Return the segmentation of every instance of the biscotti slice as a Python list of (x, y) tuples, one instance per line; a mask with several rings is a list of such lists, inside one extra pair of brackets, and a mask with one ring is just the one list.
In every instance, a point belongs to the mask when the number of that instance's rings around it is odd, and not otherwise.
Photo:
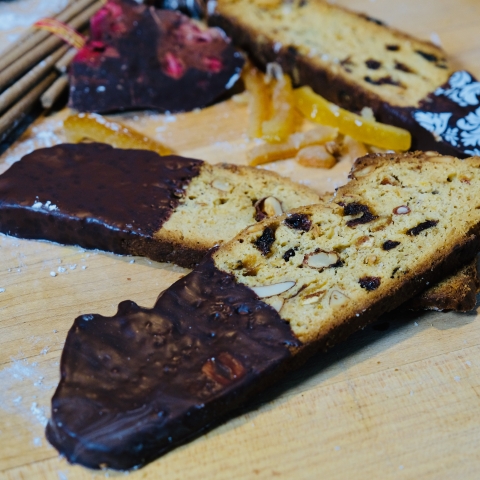
[(305, 206), (292, 212), (262, 221), (249, 227), (203, 260), (194, 270), (162, 293), (152, 309), (141, 308), (132, 302), (122, 302), (114, 317), (89, 314), (78, 317), (67, 337), (61, 361), (61, 380), (52, 400), (52, 416), (47, 427), (47, 438), (70, 461), (94, 468), (107, 467), (124, 469), (141, 466), (199, 433), (314, 352), (328, 348), (425, 289), (431, 283), (473, 259), (480, 245), (480, 157), (462, 161), (446, 157), (417, 154), (372, 157), (355, 166), (353, 182), (338, 190), (334, 204)]
[(146, 256), (155, 260), (173, 262), (189, 268), (197, 263), (212, 246), (230, 239), (241, 230), (259, 219), (281, 213), (295, 207), (319, 202), (319, 196), (309, 189), (271, 172), (226, 164), (214, 166), (202, 161), (175, 156), (161, 156), (151, 151), (115, 149), (107, 145), (93, 143), (89, 144), (64, 144), (34, 151), (15, 164), (0, 177), (0, 232), (22, 238), (51, 240), (59, 243), (99, 249), (116, 253)]
[(480, 287), (478, 276), (477, 259), (461, 268), (459, 271), (452, 275), (448, 276), (437, 284), (415, 297), (404, 303), (401, 307), (411, 310), (425, 310), (465, 312), (473, 310), (477, 303), (476, 297)]
[(209, 23), (221, 27), (237, 45), (247, 50), (254, 61), (262, 67), (271, 62), (277, 62), (291, 75), (296, 85), (308, 85), (332, 102), (353, 111), (359, 111), (366, 106), (371, 107), (379, 121), (402, 127), (411, 131), (413, 138), (412, 148), (437, 151), (464, 156), (477, 154), (469, 134), (471, 127), (468, 115), (478, 108), (479, 100), (469, 92), (478, 91), (480, 84), (467, 72), (453, 72), (442, 49), (390, 28), (379, 21), (321, 0), (219, 0), (211, 3)]

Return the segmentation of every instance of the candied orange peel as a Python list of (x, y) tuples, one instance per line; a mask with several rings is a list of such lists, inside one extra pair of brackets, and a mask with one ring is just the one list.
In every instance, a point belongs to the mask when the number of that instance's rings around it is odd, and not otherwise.
[(282, 73), (280, 66), (276, 64), (269, 64), (265, 75), (252, 67), (245, 69), (244, 78), (245, 85), (251, 97), (248, 133), (250, 138), (260, 138), (272, 143), (286, 141), (289, 135), (295, 131), (295, 102), (291, 80), (289, 76)]
[(320, 145), (336, 139), (338, 134), (338, 130), (334, 128), (326, 126), (318, 126), (308, 131), (291, 134), (286, 141), (281, 143), (266, 143), (255, 147), (247, 153), (250, 166), (255, 166), (294, 157), (303, 148), (313, 145)]
[(68, 117), (64, 122), (64, 127), (66, 134), (68, 140), (74, 143), (78, 143), (86, 139), (106, 143), (118, 148), (128, 149), (128, 148), (154, 151), (161, 155), (167, 155), (172, 153), (172, 150), (164, 145), (123, 124), (109, 120), (99, 114), (91, 113), (81, 113)]
[(345, 110), (330, 102), (314, 92), (310, 87), (305, 86), (294, 90), (293, 94), (295, 98), (297, 107), (305, 117), (315, 122), (324, 125), (328, 125), (337, 128), (342, 134), (347, 135), (363, 143), (390, 150), (401, 151), (407, 151), (411, 146), (411, 134), (406, 130), (393, 126), (380, 123)]

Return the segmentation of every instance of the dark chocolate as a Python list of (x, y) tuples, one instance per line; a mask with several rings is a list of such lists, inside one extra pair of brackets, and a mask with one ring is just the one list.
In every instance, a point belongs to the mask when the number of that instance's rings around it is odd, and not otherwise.
[(293, 248), (288, 250), (284, 253), (284, 254), (282, 258), (287, 262), (290, 258), (294, 257), (296, 253), (294, 249)]
[(202, 29), (189, 18), (176, 11), (162, 10), (136, 3), (132, 0), (111, 0), (91, 18), (91, 38), (75, 57), (70, 67), (70, 95), (69, 106), (81, 111), (104, 112), (121, 111), (135, 109), (152, 109), (162, 112), (179, 112), (204, 107), (212, 103), (233, 86), (240, 75), (244, 62), (243, 56), (230, 44), (230, 40), (218, 29)]
[(204, 17), (206, 12), (206, 5), (204, 0), (145, 0), (144, 3), (148, 5), (151, 5), (159, 9), (173, 10), (177, 10), (184, 14), (196, 19), (200, 19)]
[(236, 406), (270, 377), (277, 375), (291, 356), (290, 348), (301, 346), (288, 325), (274, 309), (260, 300), (251, 289), (236, 283), (232, 275), (219, 271), (209, 256), (192, 272), (163, 292), (152, 309), (142, 308), (130, 301), (122, 302), (113, 318), (93, 314), (78, 316), (68, 334), (61, 360), (61, 380), (52, 400), (52, 416), (46, 428), (47, 439), (72, 463), (78, 463), (91, 468), (129, 469), (144, 465), (197, 434)]
[(203, 161), (173, 156), (160, 156), (152, 151), (115, 149), (105, 144), (92, 143), (88, 144), (64, 144), (37, 150), (26, 156), (0, 176), (0, 232), (21, 238), (50, 240), (60, 243), (104, 250), (122, 254), (132, 253), (131, 244), (140, 240), (151, 241), (153, 235), (169, 217), (178, 204), (192, 178), (198, 175)]

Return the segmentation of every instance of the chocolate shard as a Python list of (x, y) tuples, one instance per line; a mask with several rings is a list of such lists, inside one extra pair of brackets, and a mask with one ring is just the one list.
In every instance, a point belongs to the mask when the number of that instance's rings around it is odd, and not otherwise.
[(209, 256), (191, 273), (175, 283), (161, 295), (152, 309), (143, 308), (130, 301), (121, 302), (116, 315), (110, 318), (95, 314), (78, 316), (68, 334), (61, 360), (61, 380), (52, 400), (52, 416), (45, 431), (51, 444), (71, 462), (98, 469), (105, 467), (124, 470), (144, 465), (200, 432), (234, 408), (269, 378), (277, 374), (291, 356), (290, 349), (300, 346), (289, 326), (274, 309), (261, 301), (250, 288), (236, 283), (232, 276), (217, 269)]
[(162, 112), (188, 111), (211, 104), (234, 85), (239, 76), (245, 59), (230, 43), (229, 39), (219, 29), (202, 27), (178, 11), (161, 10), (138, 3), (132, 0), (110, 0), (91, 18), (91, 38), (75, 57), (70, 67), (70, 93), (69, 106), (81, 111), (98, 112), (109, 112), (136, 109), (152, 109)]
[[(0, 178), (0, 232), (22, 238), (51, 240), (59, 243), (99, 249), (121, 254), (134, 254), (153, 247), (152, 236), (168, 219), (180, 201), (191, 179), (198, 175), (203, 161), (175, 156), (160, 156), (156, 153), (144, 150), (120, 150), (104, 144), (91, 143), (87, 144), (63, 144), (34, 151), (10, 167)], [(155, 257), (153, 250), (148, 256)]]

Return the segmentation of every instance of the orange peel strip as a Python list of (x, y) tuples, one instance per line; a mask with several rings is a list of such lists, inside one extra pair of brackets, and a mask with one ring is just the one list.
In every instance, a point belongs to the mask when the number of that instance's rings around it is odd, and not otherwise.
[(102, 116), (94, 113), (80, 113), (69, 117), (64, 122), (64, 127), (66, 134), (68, 140), (74, 143), (78, 143), (85, 139), (109, 144), (116, 148), (150, 150), (162, 155), (172, 154), (172, 150), (160, 143), (120, 123), (109, 120)]
[(270, 118), (262, 123), (262, 138), (269, 142), (280, 142), (285, 141), (294, 130), (294, 109), (295, 101), (290, 77), (286, 75), (282, 75), (278, 80), (273, 80), (272, 93), (271, 113)]
[(334, 128), (326, 126), (318, 126), (308, 131), (293, 134), (289, 136), (287, 142), (258, 145), (251, 150), (247, 154), (250, 166), (255, 166), (294, 157), (298, 151), (305, 147), (313, 145), (320, 145), (336, 139), (338, 134), (338, 130)]
[(410, 150), (411, 144), (411, 135), (407, 130), (366, 119), (339, 107), (313, 92), (310, 87), (302, 87), (297, 89), (293, 92), (296, 102), (296, 106), (305, 117), (317, 123), (338, 128), (340, 132), (364, 143), (389, 150), (402, 151)]
[(86, 42), (86, 38), (80, 34), (74, 29), (70, 26), (66, 24), (55, 19), (49, 18), (44, 18), (34, 23), (33, 27), (44, 30), (48, 31), (61, 38), (61, 39), (75, 48), (79, 49), (83, 47)]
[(262, 138), (262, 124), (268, 117), (270, 113), (270, 87), (264, 83), (264, 75), (254, 68), (250, 68), (245, 71), (243, 78), (247, 91), (251, 94), (249, 105), (250, 109), (248, 125), (248, 136), (251, 138)]
[(329, 169), (336, 165), (337, 161), (335, 157), (328, 152), (323, 145), (313, 145), (304, 148), (299, 151), (296, 156), (296, 160), (300, 165), (308, 167), (321, 168)]

